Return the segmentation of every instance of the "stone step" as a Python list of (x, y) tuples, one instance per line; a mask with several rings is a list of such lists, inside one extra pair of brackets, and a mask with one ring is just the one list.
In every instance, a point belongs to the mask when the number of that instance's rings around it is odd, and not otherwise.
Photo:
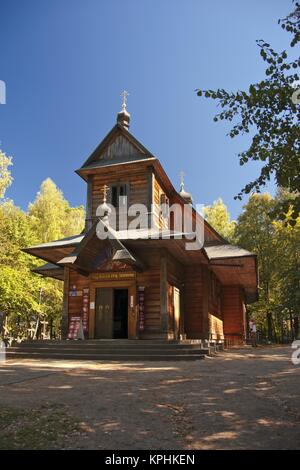
[(56, 348), (38, 347), (25, 348), (19, 347), (7, 348), (7, 353), (21, 353), (30, 355), (34, 353), (47, 354), (54, 354), (58, 353), (62, 354), (85, 355), (87, 356), (101, 354), (119, 354), (117, 355), (126, 354), (146, 354), (153, 355), (157, 354), (159, 355), (163, 354), (167, 355), (186, 354), (208, 354), (210, 350), (197, 348), (198, 349), (178, 348), (174, 349), (157, 347), (153, 348), (145, 348), (141, 347), (129, 348), (124, 347), (120, 348), (93, 348), (77, 347), (64, 348), (54, 347)]
[(205, 355), (209, 355), (213, 350), (209, 347), (203, 347), (202, 341), (188, 341), (144, 340), (115, 339), (115, 340), (82, 340), (38, 341), (30, 341), (21, 343), (7, 349), (6, 354), (7, 359), (44, 359), (67, 360), (78, 360), (103, 361), (112, 360), (117, 361), (130, 360), (135, 361), (160, 360), (192, 360), (203, 359)]
[(51, 359), (55, 360), (96, 361), (146, 361), (175, 361), (184, 360), (182, 361), (200, 360), (205, 358), (205, 354), (179, 354), (179, 353), (170, 355), (162, 354), (127, 354), (76, 354), (62, 353), (60, 352), (56, 353), (30, 352), (32, 353), (17, 351), (19, 352), (8, 352), (6, 355), (6, 359), (14, 360), (21, 359)]
[(139, 344), (119, 343), (87, 344), (84, 342), (79, 341), (75, 341), (64, 344), (40, 344), (32, 343), (28, 344), (22, 343), (18, 345), (15, 345), (9, 348), (10, 350), (15, 349), (20, 349), (29, 351), (33, 349), (48, 350), (56, 350), (54, 349), (67, 350), (71, 349), (74, 350), (99, 351), (110, 349), (115, 350), (123, 350), (127, 349), (136, 350), (147, 350), (160, 349), (165, 351), (188, 350), (192, 351), (193, 350), (199, 351), (202, 349), (208, 350), (210, 348), (203, 348), (199, 345), (171, 344)]
[(23, 341), (17, 344), (62, 344), (73, 343), (78, 342), (86, 344), (101, 344), (105, 343), (120, 344), (164, 344), (200, 344), (206, 341), (204, 340), (177, 340), (155, 339), (141, 339), (113, 338), (107, 339), (87, 339), (83, 340), (65, 339), (52, 339), (54, 340), (47, 339), (43, 340), (39, 339), (35, 340), (29, 340)]
[(18, 344), (18, 346), (24, 346), (29, 347), (33, 345), (58, 345), (79, 344), (83, 344), (87, 346), (105, 345), (109, 344), (114, 345), (146, 345), (153, 346), (151, 345), (178, 346), (198, 346), (204, 342), (192, 340), (191, 341), (161, 340), (142, 340), (138, 339), (134, 340), (128, 339), (102, 339), (100, 340), (38, 340), (24, 341)]

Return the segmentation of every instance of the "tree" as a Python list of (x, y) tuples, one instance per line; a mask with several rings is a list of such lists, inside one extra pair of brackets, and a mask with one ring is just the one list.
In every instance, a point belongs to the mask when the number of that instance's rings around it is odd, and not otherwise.
[(36, 239), (34, 232), (30, 224), (30, 220), (27, 214), (14, 205), (13, 201), (9, 200), (7, 201), (3, 201), (0, 205), (0, 265), (13, 266), (17, 268), (24, 263), (32, 263), (32, 258), (21, 251), (21, 248), (32, 245)]
[(82, 230), (84, 222), (84, 210), (82, 206), (72, 208), (55, 185), (50, 179), (44, 181), (34, 203), (30, 205), (29, 212), (25, 212), (14, 205), (13, 201), (4, 199), (5, 190), (13, 180), (8, 168), (12, 163), (12, 159), (0, 152), (0, 184), (2, 200), (0, 202), (0, 310), (7, 314), (8, 321), (7, 326), (12, 336), (24, 338), (28, 337), (28, 330), (34, 327), (38, 319), (44, 319), (52, 326), (51, 330), (58, 334), (60, 329), (62, 292), (62, 286), (60, 281), (43, 278), (32, 273), (31, 269), (40, 265), (40, 261), (22, 252), (22, 248), (36, 244), (78, 233)]
[(12, 164), (12, 160), (11, 157), (6, 156), (6, 155), (0, 148), (0, 198), (4, 198), (5, 193), (8, 187), (11, 185), (12, 181), (12, 177), (9, 168)]
[(281, 20), (278, 21), (282, 28), (291, 33), (293, 36), (290, 46), (293, 47), (299, 42), (300, 42), (300, 6), (299, 2), (295, 2), (295, 7), (293, 11), (285, 18)]
[[(299, 126), (300, 112), (300, 100), (292, 99), (299, 77), (297, 70), (300, 64), (300, 58), (289, 60), (287, 51), (277, 52), (267, 43), (263, 40), (257, 41), (262, 59), (266, 63), (265, 78), (258, 83), (250, 85), (248, 91), (227, 92), (223, 89), (213, 90), (196, 90), (198, 95), (216, 100), (223, 110), (214, 117), (214, 121), (225, 120), (233, 122), (233, 126), (229, 133), (230, 138), (247, 133), (253, 132), (251, 145), (248, 149), (239, 153), (239, 161), (241, 166), (252, 160), (261, 161), (263, 165), (259, 176), (253, 181), (248, 183), (235, 198), (241, 199), (243, 194), (248, 194), (253, 191), (258, 192), (270, 179), (273, 174), (278, 185), (296, 193), (293, 206), (293, 221), (300, 212), (300, 130)], [(300, 27), (300, 5), (295, 2), (295, 8), (293, 12), (280, 22), (282, 27), (293, 34), (291, 48), (299, 41)]]
[(226, 239), (231, 242), (234, 242), (234, 235), (236, 226), (236, 222), (230, 220), (230, 215), (227, 209), (227, 207), (224, 203), (220, 197), (218, 200), (214, 201), (213, 205), (204, 207), (204, 214), (205, 218), (212, 227)]
[(256, 312), (262, 324), (266, 317), (267, 323), (268, 338), (271, 340), (273, 336), (272, 314), (275, 302), (275, 292), (273, 288), (274, 274), (277, 261), (278, 261), (275, 248), (275, 228), (273, 223), (272, 212), (275, 206), (275, 200), (267, 193), (261, 194), (255, 194), (251, 195), (248, 202), (244, 207), (243, 211), (238, 218), (237, 223), (236, 235), (238, 244), (248, 250), (258, 255), (259, 279), (260, 289), (259, 302), (253, 305), (250, 310)]
[(71, 208), (61, 192), (50, 178), (47, 178), (42, 184), (34, 202), (29, 205), (28, 212), (38, 240), (41, 243), (77, 234), (83, 229), (84, 223), (84, 209), (82, 205), (76, 208)]
[[(276, 281), (278, 286), (279, 296), (278, 305), (281, 311), (285, 311), (289, 317), (291, 326), (293, 322), (292, 320), (300, 317), (300, 216), (297, 217), (294, 224), (288, 223), (293, 216), (293, 207), (290, 205), (288, 210), (280, 220), (275, 220), (274, 225), (276, 233), (276, 252), (278, 260), (278, 269), (276, 273)], [(285, 200), (290, 201), (290, 195), (284, 190), (279, 190), (276, 200), (279, 206), (282, 207)], [(297, 332), (294, 330), (294, 337), (297, 337)]]
[(292, 226), (289, 221), (292, 217), (293, 209), (291, 205), (288, 212), (274, 219), (274, 215), (279, 205), (281, 208), (283, 200), (289, 200), (290, 196), (286, 190), (280, 189), (274, 199), (268, 193), (260, 194), (252, 194), (237, 221), (236, 235), (238, 244), (258, 255), (259, 281), (259, 301), (249, 306), (249, 312), (255, 316), (261, 331), (267, 331), (268, 340), (282, 340), (287, 338), (293, 322), (300, 314), (300, 215)]
[(31, 245), (35, 238), (28, 215), (14, 205), (12, 200), (0, 202), (0, 310), (5, 312), (8, 317), (8, 326), (13, 336), (26, 336), (27, 331), (31, 326), (31, 322), (40, 314), (40, 310), (38, 301), (39, 297), (39, 290), (41, 283), (41, 279), (35, 278), (30, 269), (38, 264), (24, 253), (20, 250), (25, 246)]

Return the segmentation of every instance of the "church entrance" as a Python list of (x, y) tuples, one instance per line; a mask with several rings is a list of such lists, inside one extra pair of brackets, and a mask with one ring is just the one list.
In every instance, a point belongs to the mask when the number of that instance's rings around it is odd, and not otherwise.
[(114, 289), (114, 304), (113, 327), (113, 338), (128, 338), (128, 289)]
[(98, 288), (96, 290), (95, 327), (95, 339), (128, 338), (128, 289)]

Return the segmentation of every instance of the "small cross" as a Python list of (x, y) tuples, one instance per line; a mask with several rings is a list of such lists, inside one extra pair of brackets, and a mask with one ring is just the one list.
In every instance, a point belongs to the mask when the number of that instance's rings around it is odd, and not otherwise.
[(125, 90), (121, 93), (122, 101), (122, 111), (126, 111), (127, 98), (129, 95), (129, 93)]
[(102, 189), (103, 193), (103, 202), (106, 202), (107, 198), (107, 195), (109, 191), (109, 187), (105, 184)]
[(182, 170), (179, 174), (180, 178), (180, 185), (182, 189), (184, 186), (184, 180), (185, 174)]

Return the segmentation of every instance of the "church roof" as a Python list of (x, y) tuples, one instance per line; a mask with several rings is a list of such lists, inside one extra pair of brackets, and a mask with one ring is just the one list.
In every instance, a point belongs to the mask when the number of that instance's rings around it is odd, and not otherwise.
[(43, 265), (36, 268), (32, 269), (32, 271), (45, 277), (50, 277), (59, 280), (63, 280), (64, 278), (64, 272), (63, 268), (52, 263), (47, 263)]
[[(135, 269), (140, 270), (142, 269), (142, 264), (134, 254), (125, 247), (118, 237), (118, 233), (113, 230), (100, 219), (95, 221), (90, 230), (86, 233), (84, 237), (78, 244), (71, 253), (59, 260), (58, 264), (62, 266), (74, 266), (86, 272), (91, 272), (99, 268), (104, 262), (120, 262), (131, 266)], [(106, 233), (106, 238), (102, 239), (98, 236), (98, 232), (102, 227), (102, 233)]]
[(249, 252), (249, 251), (234, 245), (226, 244), (215, 244), (217, 245), (207, 246), (206, 245), (205, 250), (207, 255), (210, 260), (216, 259), (220, 259), (250, 256), (254, 256), (253, 253)]
[(145, 147), (125, 128), (121, 124), (117, 123), (96, 148), (84, 163), (76, 172), (85, 179), (84, 177), (88, 170), (104, 167), (112, 165), (156, 159), (152, 153)]
[(113, 231), (109, 226), (110, 238), (101, 241), (97, 236), (96, 227), (100, 221), (96, 221), (87, 233), (81, 234), (28, 248), (22, 250), (50, 262), (34, 271), (40, 274), (62, 279), (62, 266), (68, 266), (83, 272), (92, 272), (103, 263), (122, 263), (130, 266), (137, 270), (144, 270), (142, 252), (149, 247), (164, 248), (172, 255), (185, 265), (204, 263), (208, 263), (223, 285), (240, 285), (244, 289), (248, 303), (257, 300), (257, 284), (258, 280), (257, 263), (257, 257), (245, 249), (215, 240), (205, 242), (201, 250), (187, 250), (185, 245), (191, 241), (189, 233), (171, 232), (167, 230), (161, 231), (156, 229), (146, 230)]
[(49, 242), (44, 243), (36, 245), (33, 246), (28, 248), (24, 248), (23, 251), (32, 250), (42, 248), (60, 247), (64, 246), (73, 245), (71, 246), (78, 244), (84, 237), (85, 235), (86, 234), (82, 233), (77, 235), (67, 237)]

